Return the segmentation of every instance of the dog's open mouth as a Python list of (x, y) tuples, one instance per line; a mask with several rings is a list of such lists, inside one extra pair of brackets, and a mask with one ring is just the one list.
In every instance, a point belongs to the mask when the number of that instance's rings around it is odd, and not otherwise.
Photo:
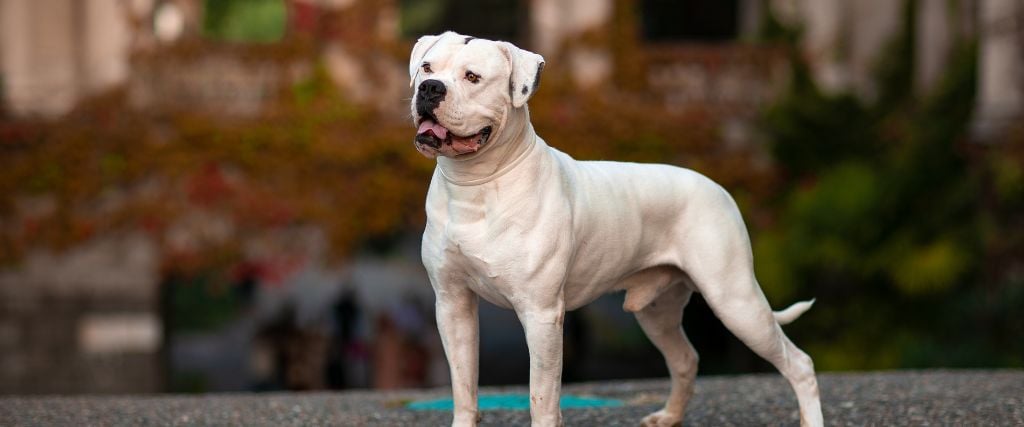
[[(453, 157), (478, 151), (488, 140), (492, 130), (492, 126), (486, 126), (477, 133), (469, 136), (462, 136), (456, 135), (430, 117), (425, 117), (420, 122), (415, 140), (421, 152), (429, 156), (439, 154)], [(419, 146), (428, 147), (437, 153), (429, 153)]]

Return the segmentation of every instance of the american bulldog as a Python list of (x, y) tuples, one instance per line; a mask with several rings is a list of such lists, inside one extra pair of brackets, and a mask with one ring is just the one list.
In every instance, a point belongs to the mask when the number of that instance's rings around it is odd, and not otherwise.
[(798, 397), (801, 425), (820, 426), (823, 422), (812, 359), (792, 343), (780, 328), (807, 310), (813, 301), (800, 302), (780, 312), (772, 311), (754, 276), (749, 237), (736, 203), (722, 187), (695, 171), (668, 165), (576, 160), (547, 144), (532, 127), (526, 102), (538, 89), (544, 58), (506, 42), (486, 40), (448, 32), (419, 38), (411, 53), (409, 71), (414, 94), (410, 107), (417, 130), (414, 145), (419, 152), (437, 161), (426, 199), (427, 222), (422, 242), (422, 258), (436, 295), (436, 320), (450, 366), (454, 404), (453, 426), (477, 425), (478, 335), (478, 297), (515, 311), (524, 328), (530, 356), (530, 412), (533, 426), (561, 425), (559, 404), (564, 315), (611, 291), (625, 291), (624, 310), (634, 313), (644, 332), (664, 355), (671, 379), (671, 390), (664, 408), (643, 418), (643, 425), (679, 426), (693, 391), (698, 357), (680, 326), (683, 310), (693, 292), (699, 292), (728, 329), (785, 375)]

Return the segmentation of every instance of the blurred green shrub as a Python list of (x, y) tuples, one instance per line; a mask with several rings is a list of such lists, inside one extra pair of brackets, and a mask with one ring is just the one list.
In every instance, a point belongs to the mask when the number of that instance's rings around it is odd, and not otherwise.
[(172, 314), (169, 318), (168, 330), (178, 333), (187, 332), (206, 332), (214, 330), (223, 326), (229, 322), (236, 319), (241, 307), (241, 302), (237, 294), (238, 290), (234, 286), (222, 285), (221, 281), (209, 275), (196, 274), (188, 277), (180, 276), (172, 276), (162, 285), (167, 287), (164, 304), (168, 304), (167, 312)]
[(919, 97), (913, 92), (916, 2), (906, 1), (903, 30), (882, 54), (875, 75), (878, 94), (869, 102), (849, 94), (826, 94), (817, 88), (804, 62), (793, 56), (794, 73), (789, 91), (763, 115), (763, 124), (787, 190), (774, 203), (775, 221), (755, 232), (755, 254), (757, 273), (768, 295), (781, 301), (817, 295), (820, 303), (811, 320), (792, 327), (802, 334), (812, 334), (808, 347), (822, 369), (872, 369), (941, 366), (1021, 366), (1024, 362), (1024, 344), (1000, 333), (1013, 315), (1006, 303), (1012, 300), (1023, 308), (1021, 278), (992, 265), (994, 241), (1010, 239), (1006, 246), (1019, 248), (1019, 238), (1005, 232), (1009, 225), (991, 217), (1008, 217), (999, 210), (1011, 206), (986, 205), (986, 193), (1009, 199), (1021, 197), (1021, 162), (999, 155), (978, 155), (982, 150), (1009, 151), (1016, 142), (983, 147), (966, 139), (975, 97), (977, 50), (974, 40), (963, 39), (954, 47), (944, 76), (931, 92)]
[(282, 39), (285, 34), (287, 17), (287, 10), (284, 0), (205, 0), (204, 5), (203, 33), (207, 38), (235, 42), (273, 42)]

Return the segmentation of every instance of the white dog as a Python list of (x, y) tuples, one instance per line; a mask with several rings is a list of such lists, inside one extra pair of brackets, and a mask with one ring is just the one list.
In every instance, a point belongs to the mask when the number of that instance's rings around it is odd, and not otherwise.
[(780, 327), (810, 308), (809, 301), (773, 314), (753, 274), (750, 242), (741, 216), (732, 198), (720, 186), (694, 171), (668, 165), (578, 161), (547, 145), (532, 129), (526, 104), (537, 88), (544, 58), (506, 42), (483, 40), (450, 32), (420, 38), (412, 51), (409, 70), (413, 88), (412, 111), (418, 129), (414, 144), (420, 153), (438, 160), (426, 200), (427, 223), (422, 242), (422, 258), (435, 291), (438, 326), (450, 366), (454, 401), (454, 425), (476, 425), (479, 419), (477, 403), (478, 355), (478, 296), (516, 312), (524, 328), (530, 355), (530, 404), (532, 425), (561, 425), (559, 403), (564, 312), (578, 308), (611, 291), (626, 290), (624, 309), (634, 313), (644, 331), (665, 357), (671, 377), (671, 391), (664, 408), (644, 418), (644, 425), (679, 425), (692, 393), (698, 357), (681, 328), (682, 311), (693, 292), (700, 292), (723, 323), (748, 346), (771, 363), (789, 380), (799, 400), (801, 425), (820, 426), (823, 422), (813, 361), (787, 338)]

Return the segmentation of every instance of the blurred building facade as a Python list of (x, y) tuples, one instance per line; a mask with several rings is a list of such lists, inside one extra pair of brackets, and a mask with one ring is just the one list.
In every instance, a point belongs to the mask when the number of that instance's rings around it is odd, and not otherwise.
[[(521, 12), (493, 36), (516, 40), (546, 56), (562, 58), (580, 89), (623, 83), (613, 77), (645, 80), (652, 92), (663, 97), (668, 108), (716, 105), (761, 105), (786, 73), (762, 48), (745, 43), (757, 39), (769, 10), (783, 22), (803, 30), (802, 49), (820, 86), (832, 91), (852, 90), (870, 99), (875, 93), (872, 76), (877, 55), (901, 28), (903, 2), (884, 1), (733, 0), (724, 2), (689, 0), (673, 5), (658, 1), (584, 0), (494, 1), (483, 5)], [(130, 82), (131, 99), (140, 108), (158, 106), (188, 108), (208, 106), (211, 110), (251, 116), (286, 84), (308, 73), (311, 63), (280, 64), (225, 48), (197, 56), (166, 47), (200, 37), (204, 3), (199, 0), (102, 0), (83, 2), (68, 0), (5, 0), (1, 1), (0, 81), (5, 107), (16, 115), (60, 116), (82, 98)], [(916, 88), (924, 93), (935, 84), (957, 40), (976, 31), (980, 36), (978, 129), (984, 133), (1024, 111), (1021, 6), (1016, 0), (920, 0), (916, 26)], [(399, 41), (401, 21), (416, 21), (401, 14), (419, 12), (410, 2), (383, 2), (293, 0), (288, 2), (290, 34), (305, 33), (325, 41), (321, 53), (333, 79), (358, 101), (398, 110), (403, 91), (404, 67), (365, 50)], [(434, 15), (449, 15), (475, 5), (470, 2), (435, 0)], [(433, 16), (424, 29), (440, 30), (453, 23), (444, 16)], [(639, 8), (635, 22), (621, 22), (623, 8)], [(489, 27), (456, 20), (463, 31)], [(186, 75), (170, 72), (177, 65), (193, 70)], [(631, 65), (643, 68), (625, 72)]]
[[(406, 386), (435, 384), (445, 377), (433, 364), (414, 374), (421, 382), (409, 382), (388, 370), (360, 377), (351, 372), (327, 380), (332, 354), (350, 354), (340, 366), (366, 365), (377, 347), (390, 356), (413, 347), (439, 360), (435, 339), (412, 343), (403, 337), (433, 334), (428, 315), (416, 317), (416, 304), (429, 304), (429, 288), (411, 263), (359, 259), (342, 269), (321, 259), (322, 239), (317, 230), (293, 230), (243, 242), (248, 258), (260, 266), (254, 280), (261, 286), (238, 318), (201, 333), (169, 333), (167, 264), (199, 240), (244, 240), (230, 219), (198, 209), (169, 226), (164, 240), (131, 233), (99, 238), (60, 254), (33, 250), (21, 266), (5, 269), (0, 276), (0, 393), (161, 391), (169, 388), (168, 368), (207, 375), (211, 389), (278, 388), (320, 388), (336, 386)], [(132, 108), (151, 112), (196, 111), (236, 119), (260, 118), (297, 83), (322, 69), (351, 101), (372, 107), (393, 124), (407, 120), (408, 81), (403, 55), (416, 34), (403, 34), (402, 26), (416, 10), (413, 2), (353, 0), (288, 0), (284, 39), (279, 43), (222, 43), (203, 38), (204, 2), (197, 0), (0, 0), (0, 81), (4, 110), (16, 118), (62, 116), (84, 98), (110, 90), (123, 90)], [(804, 29), (801, 47), (816, 81), (828, 91), (852, 91), (870, 99), (876, 92), (871, 76), (876, 56), (901, 28), (902, 2), (822, 0), (691, 0), (675, 2), (613, 0), (434, 1), (422, 31), (480, 29), (480, 22), (450, 19), (459, 11), (487, 5), (510, 11), (505, 20), (488, 28), (489, 36), (511, 39), (548, 57), (548, 72), (563, 72), (574, 91), (616, 91), (625, 97), (678, 112), (699, 111), (721, 119), (723, 140), (737, 144), (756, 144), (755, 115), (781, 90), (789, 74), (785, 49), (756, 42), (770, 10), (782, 22)], [(983, 139), (1024, 114), (1024, 4), (1017, 0), (920, 0), (916, 26), (917, 62), (915, 88), (925, 94), (935, 85), (959, 36), (976, 32), (980, 35), (976, 130)], [(333, 322), (348, 315), (335, 314), (346, 288), (357, 289), (349, 300), (413, 301), (399, 306), (364, 307), (363, 327), (389, 331), (384, 342), (374, 342)], [(18, 201), (25, 212), (52, 210), (53, 201), (43, 197)], [(247, 372), (217, 379), (225, 367)], [(400, 283), (380, 297), (379, 283)], [(295, 347), (320, 349), (308, 354), (291, 354)], [(307, 365), (319, 366), (311, 374), (298, 369)], [(302, 261), (292, 265), (289, 256), (298, 253)]]
[(0, 82), (6, 108), (17, 115), (31, 115), (58, 116), (67, 112), (83, 97), (110, 89), (124, 82), (129, 74), (129, 58), (132, 33), (123, 13), (121, 0), (76, 1), (72, 0), (2, 0), (0, 4)]
[[(982, 139), (991, 139), (1024, 113), (1024, 5), (1015, 0), (964, 0), (960, 1), (918, 0), (917, 4), (915, 44), (915, 90), (924, 95), (936, 85), (958, 41), (974, 34), (978, 34), (978, 97), (975, 118), (975, 135)], [(802, 40), (804, 54), (808, 56), (816, 79), (824, 88), (834, 91), (851, 90), (869, 99), (877, 93), (872, 76), (878, 55), (905, 23), (901, 22), (904, 3), (880, 0), (849, 2), (838, 0), (813, 1), (791, 0), (772, 0), (772, 6), (784, 21), (804, 26), (805, 36)]]

